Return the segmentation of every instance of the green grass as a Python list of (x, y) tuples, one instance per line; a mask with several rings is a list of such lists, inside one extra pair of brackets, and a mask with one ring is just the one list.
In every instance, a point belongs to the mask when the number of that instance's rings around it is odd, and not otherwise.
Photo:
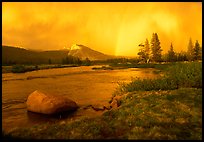
[(145, 64), (147, 63), (142, 64), (134, 63), (129, 64), (125, 63), (120, 63), (122, 64), (110, 64), (111, 67), (115, 67), (130, 68), (155, 68), (160, 70), (164, 70), (168, 67), (173, 65), (176, 63), (167, 63), (161, 64), (151, 63)]
[(190, 88), (181, 88), (177, 90), (161, 91), (138, 91), (129, 93), (124, 97), (122, 97), (120, 106), (118, 109), (114, 109), (104, 112), (102, 116), (94, 118), (81, 118), (80, 120), (73, 122), (68, 122), (64, 124), (57, 123), (53, 124), (45, 123), (47, 124), (37, 125), (30, 128), (20, 128), (15, 130), (8, 134), (11, 137), (27, 139), (137, 139), (137, 140), (141, 139), (150, 140), (154, 139), (163, 140), (201, 140), (202, 136), (202, 89)]
[(130, 63), (131, 64), (124, 63), (120, 63), (122, 64), (109, 64), (108, 68), (107, 66), (98, 67), (94, 67), (91, 69), (98, 70), (109, 70), (120, 69), (135, 68), (154, 68), (159, 70), (160, 71), (155, 71), (155, 73), (160, 73), (161, 71), (165, 71), (167, 67), (174, 65), (176, 63), (172, 63), (158, 64), (154, 63), (144, 64)]
[[(80, 66), (78, 65), (72, 64), (68, 65), (54, 64), (45, 64), (43, 65), (20, 65), (6, 66), (2, 66), (2, 73), (23, 73), (36, 70), (50, 69), (55, 68), (75, 67)], [(169, 66), (173, 65), (174, 63), (156, 64), (151, 63), (149, 64), (140, 64), (134, 63), (132, 64), (112, 64), (108, 67), (104, 66), (97, 68), (98, 67), (94, 67), (91, 69), (98, 70), (111, 70), (118, 69), (135, 68), (155, 68), (160, 70), (162, 71), (155, 71), (156, 74), (161, 73), (159, 72), (163, 71)], [(85, 65), (84, 63), (83, 65)]]
[(37, 70), (37, 68), (35, 67), (29, 66), (19, 65), (15, 65), (13, 66), (12, 67), (11, 72), (14, 73), (25, 73), (25, 72)]
[(192, 62), (190, 63), (177, 63), (174, 65), (169, 66), (165, 71), (164, 77), (163, 75), (162, 77), (155, 79), (146, 79), (134, 78), (131, 83), (125, 84), (127, 83), (123, 83), (119, 84), (118, 91), (115, 93), (122, 92), (122, 93), (136, 91), (143, 90), (141, 91), (160, 90), (172, 90), (177, 89), (183, 87), (189, 87), (202, 88), (202, 63), (196, 62)]
[(163, 78), (151, 79), (136, 79), (127, 84), (122, 84), (119, 88), (113, 95), (121, 95), (122, 97), (119, 101), (120, 107), (106, 111), (100, 116), (93, 118), (88, 118), (84, 117), (79, 120), (72, 122), (67, 122), (62, 124), (59, 122), (54, 123), (56, 124), (47, 123), (27, 128), (19, 128), (14, 130), (9, 133), (3, 133), (3, 136), (11, 138), (34, 139), (120, 139), (151, 140), (202, 140), (202, 67), (201, 63), (195, 63), (180, 63), (170, 66), (165, 70), (165, 74)]
[(12, 69), (12, 66), (2, 66), (2, 73), (10, 73)]
[(174, 66), (169, 67), (166, 77), (171, 80), (177, 84), (179, 88), (180, 87), (189, 87), (202, 88), (202, 63), (200, 62), (193, 62), (189, 63), (179, 63)]

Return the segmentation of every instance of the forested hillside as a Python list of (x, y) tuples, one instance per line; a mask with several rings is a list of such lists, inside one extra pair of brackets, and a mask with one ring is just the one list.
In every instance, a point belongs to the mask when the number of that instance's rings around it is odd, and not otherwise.
[(2, 65), (22, 64), (45, 64), (58, 63), (62, 63), (63, 59), (67, 58), (68, 50), (63, 50), (45, 51), (33, 51), (21, 48), (14, 47), (8, 46), (2, 46)]

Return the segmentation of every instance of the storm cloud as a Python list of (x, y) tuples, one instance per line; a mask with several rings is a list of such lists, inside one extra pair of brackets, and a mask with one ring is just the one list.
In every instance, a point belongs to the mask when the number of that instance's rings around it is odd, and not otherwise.
[(2, 11), (2, 44), (5, 45), (19, 46), (31, 49), (42, 50), (55, 50), (62, 49), (65, 47), (70, 47), (73, 43), (83, 44), (95, 50), (108, 54), (133, 56), (137, 55), (139, 44), (144, 42), (147, 37), (150, 42), (153, 31), (157, 32), (160, 40), (164, 54), (169, 49), (171, 41), (173, 43), (175, 51), (179, 52), (186, 50), (189, 39), (191, 37), (193, 41), (198, 40), (201, 45), (202, 43), (202, 2), (177, 2), (173, 3), (161, 2), (141, 2), (125, 3), (115, 2), (111, 3), (89, 2), (82, 3), (78, 2), (49, 2), (34, 2), (30, 3), (22, 2), (3, 2)]

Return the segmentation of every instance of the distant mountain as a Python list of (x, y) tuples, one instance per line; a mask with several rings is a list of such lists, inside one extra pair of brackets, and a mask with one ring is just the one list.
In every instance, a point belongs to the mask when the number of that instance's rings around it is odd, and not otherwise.
[(49, 63), (49, 59), (52, 63), (61, 63), (63, 58), (66, 58), (68, 53), (68, 51), (57, 50), (49, 51), (37, 51), (29, 50), (21, 48), (9, 46), (2, 46), (2, 64), (13, 64), (17, 63), (26, 64), (38, 64)]
[(115, 56), (110, 56), (91, 49), (85, 46), (76, 44), (67, 49), (60, 50), (40, 51), (39, 51), (16, 47), (8, 46), (2, 46), (2, 63), (3, 65), (16, 64), (48, 64), (49, 62), (58, 64), (62, 63), (62, 60), (69, 56), (72, 56), (77, 57), (83, 60), (87, 58), (88, 58), (91, 60), (103, 60), (112, 58)]
[(81, 58), (83, 60), (87, 58), (89, 58), (91, 60), (104, 60), (109, 59), (115, 57), (113, 56), (104, 54), (100, 52), (94, 50), (86, 46), (77, 44), (73, 44), (75, 45), (72, 45), (69, 51), (68, 55), (69, 55)]

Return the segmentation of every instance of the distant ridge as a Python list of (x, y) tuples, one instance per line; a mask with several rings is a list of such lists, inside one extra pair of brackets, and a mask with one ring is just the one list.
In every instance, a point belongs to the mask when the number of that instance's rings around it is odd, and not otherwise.
[(68, 56), (72, 56), (80, 58), (82, 60), (89, 58), (89, 60), (104, 60), (112, 58), (114, 58), (114, 56), (107, 55), (97, 51), (93, 50), (88, 47), (84, 46), (85, 45), (74, 44), (74, 45), (69, 48), (70, 49), (57, 50), (41, 51), (29, 49), (10, 46), (2, 45), (2, 63), (3, 65), (12, 64), (19, 64), (17, 63), (24, 64), (47, 64), (51, 62), (52, 63), (61, 64), (63, 59), (64, 59)]
[(51, 51), (39, 51), (29, 50), (24, 48), (20, 48), (11, 46), (8, 46), (2, 45), (2, 64), (14, 64), (18, 63), (25, 64), (34, 64), (49, 63), (49, 59), (52, 63), (61, 63), (63, 58), (66, 58), (68, 53), (68, 51), (55, 50)]
[(73, 44), (71, 47), (69, 52), (68, 55), (70, 55), (81, 58), (83, 60), (87, 58), (89, 58), (91, 60), (104, 60), (112, 58), (114, 58), (114, 56), (104, 54), (100, 52), (94, 50), (86, 46), (79, 44)]

